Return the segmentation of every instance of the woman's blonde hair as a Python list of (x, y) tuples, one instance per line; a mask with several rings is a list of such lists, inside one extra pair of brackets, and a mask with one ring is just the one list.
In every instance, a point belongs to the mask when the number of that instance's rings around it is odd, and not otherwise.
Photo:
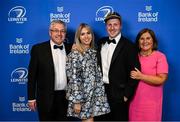
[(89, 30), (92, 35), (92, 39), (90, 44), (90, 48), (93, 48), (94, 50), (94, 38), (95, 40), (94, 34), (91, 28), (88, 24), (84, 23), (81, 23), (76, 31), (75, 37), (74, 41), (75, 41), (77, 48), (78, 51), (82, 53), (86, 50), (85, 49), (82, 44), (80, 39), (80, 35), (83, 28), (87, 28), (87, 30)]

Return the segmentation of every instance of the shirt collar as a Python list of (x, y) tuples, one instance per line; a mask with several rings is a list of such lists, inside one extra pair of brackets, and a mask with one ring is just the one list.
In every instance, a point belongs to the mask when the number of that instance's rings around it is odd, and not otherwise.
[(52, 50), (54, 46), (54, 45), (63, 46), (64, 44), (63, 43), (60, 45), (59, 45), (55, 43), (51, 40), (50, 39), (50, 43)]
[[(121, 33), (120, 33), (114, 38), (116, 42), (116, 45), (119, 41), (121, 37)], [(112, 40), (110, 37), (108, 38)]]

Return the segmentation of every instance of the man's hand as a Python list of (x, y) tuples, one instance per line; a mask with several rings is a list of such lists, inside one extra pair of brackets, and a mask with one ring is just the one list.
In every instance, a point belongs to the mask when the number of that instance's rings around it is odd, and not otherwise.
[(124, 96), (124, 101), (125, 103), (128, 99), (128, 98)]
[(36, 111), (36, 100), (32, 100), (34, 101), (28, 101), (28, 105), (29, 107), (32, 111)]
[(77, 45), (75, 43), (72, 45), (72, 49), (70, 50), (77, 50)]

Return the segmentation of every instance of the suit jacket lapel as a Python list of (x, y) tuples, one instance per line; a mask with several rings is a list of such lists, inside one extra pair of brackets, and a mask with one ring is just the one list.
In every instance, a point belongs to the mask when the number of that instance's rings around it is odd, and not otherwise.
[(51, 42), (47, 43), (45, 50), (46, 49), (45, 51), (47, 52), (47, 64), (48, 64), (52, 67), (52, 71), (54, 71), (54, 66), (52, 53), (50, 43)]
[(107, 42), (105, 41), (109, 38), (107, 37), (103, 37), (105, 38), (100, 39), (97, 44), (98, 48), (97, 49), (97, 60), (99, 67), (100, 65), (100, 67), (102, 71), (102, 66), (101, 59), (102, 61), (101, 56), (101, 50), (102, 46)]
[(67, 55), (71, 52), (72, 44), (68, 44), (64, 42), (64, 43), (66, 54)]
[(111, 66), (120, 52), (124, 44), (124, 41), (122, 36), (118, 43), (114, 51), (111, 61), (110, 68)]

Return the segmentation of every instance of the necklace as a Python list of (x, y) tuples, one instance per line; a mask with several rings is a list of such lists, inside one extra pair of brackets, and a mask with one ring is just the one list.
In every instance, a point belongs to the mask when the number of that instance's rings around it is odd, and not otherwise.
[(145, 56), (146, 57), (152, 54), (153, 51), (143, 52), (141, 50), (140, 54), (141, 56)]

